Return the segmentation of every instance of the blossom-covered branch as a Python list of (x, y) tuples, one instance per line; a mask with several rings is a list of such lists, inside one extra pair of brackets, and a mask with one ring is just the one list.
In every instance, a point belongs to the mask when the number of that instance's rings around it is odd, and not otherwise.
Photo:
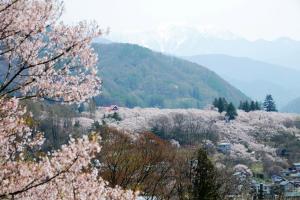
[(82, 102), (92, 96), (99, 94), (101, 86), (101, 82), (96, 73), (97, 58), (90, 46), (91, 39), (100, 35), (101, 31), (96, 24), (83, 22), (75, 26), (68, 26), (59, 21), (63, 8), (62, 2), (58, 0), (0, 0), (0, 136), (0, 199), (133, 199), (137, 196), (133, 192), (123, 190), (119, 187), (113, 188), (108, 187), (107, 183), (98, 175), (98, 171), (90, 162), (101, 149), (97, 135), (85, 136), (79, 139), (71, 139), (68, 145), (63, 145), (61, 149), (47, 154), (38, 152), (45, 139), (42, 133), (36, 131), (30, 123), (31, 116), (25, 107), (21, 106), (19, 101), (26, 98), (47, 99), (63, 102)]
[(54, 0), (48, 1), (18, 0), (20, 1), (1, 1), (0, 10), (0, 16), (3, 20), (0, 25), (0, 54), (4, 60), (1, 67), (0, 97), (17, 92), (18, 97), (35, 97), (51, 99), (59, 101), (76, 102), (85, 100), (93, 95), (98, 94), (102, 83), (96, 75), (96, 69), (97, 57), (90, 47), (91, 40), (95, 37), (101, 35), (101, 31), (96, 24), (92, 23), (82, 22), (75, 26), (69, 26), (64, 24), (58, 20), (61, 14), (63, 7), (62, 2)]

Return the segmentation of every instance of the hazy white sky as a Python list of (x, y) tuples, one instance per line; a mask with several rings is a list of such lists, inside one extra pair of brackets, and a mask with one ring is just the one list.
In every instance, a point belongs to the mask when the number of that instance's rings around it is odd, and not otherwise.
[(101, 27), (110, 27), (112, 32), (135, 30), (145, 30), (154, 28), (164, 24), (178, 24), (199, 27), (213, 27), (218, 29), (230, 31), (236, 34), (252, 40), (262, 38), (271, 40), (280, 37), (290, 37), (294, 39), (300, 40), (300, 0), (65, 0), (65, 6), (66, 10), (63, 19), (69, 23), (75, 22), (81, 20), (95, 20), (99, 23)]

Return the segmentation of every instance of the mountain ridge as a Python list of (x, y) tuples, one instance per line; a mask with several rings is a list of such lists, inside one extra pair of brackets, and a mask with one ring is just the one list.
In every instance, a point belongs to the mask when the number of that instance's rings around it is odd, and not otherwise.
[(144, 107), (183, 108), (202, 108), (211, 103), (214, 98), (222, 96), (233, 102), (237, 105), (240, 100), (250, 99), (240, 91), (232, 86), (220, 77), (214, 72), (202, 66), (173, 56), (165, 55), (137, 45), (120, 43), (104, 44), (95, 44), (94, 42), (93, 47), (100, 57), (99, 68), (100, 75), (103, 79), (103, 95), (96, 99), (100, 105), (117, 104), (121, 106), (133, 107), (137, 106)]
[(285, 105), (292, 99), (298, 97), (298, 91), (300, 91), (300, 70), (292, 69), (279, 65), (275, 65), (245, 57), (235, 57), (222, 54), (207, 54), (205, 55), (198, 55), (185, 58), (193, 62), (203, 65), (217, 73), (227, 81), (250, 97), (257, 100), (263, 101), (266, 94), (272, 94), (280, 107)]
[(284, 106), (281, 110), (282, 112), (295, 113), (300, 114), (300, 97), (299, 97), (297, 98), (296, 98), (292, 100)]
[(162, 30), (158, 29), (154, 29), (142, 32), (120, 33), (112, 33), (108, 38), (116, 42), (127, 42), (141, 45), (151, 49), (157, 51), (178, 56), (191, 56), (199, 54), (224, 54), (234, 56), (239, 56), (248, 57), (273, 64), (281, 65), (290, 68), (295, 68), (300, 69), (300, 58), (297, 53), (300, 52), (300, 41), (284, 37), (279, 38), (272, 40), (259, 39), (252, 41), (246, 39), (235, 35), (231, 33), (211, 33), (184, 26), (169, 26)]

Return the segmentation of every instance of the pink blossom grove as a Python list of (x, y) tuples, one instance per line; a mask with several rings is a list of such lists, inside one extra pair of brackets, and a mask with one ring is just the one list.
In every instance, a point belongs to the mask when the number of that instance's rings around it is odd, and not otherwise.
[(90, 46), (91, 39), (102, 34), (101, 29), (94, 23), (82, 22), (75, 26), (65, 25), (60, 19), (63, 9), (63, 2), (58, 0), (0, 0), (0, 131), (0, 199), (135, 199), (136, 194), (131, 191), (126, 191), (119, 188), (110, 188), (104, 180), (98, 175), (97, 170), (91, 163), (94, 155), (102, 149), (99, 143), (100, 138), (94, 133), (79, 139), (71, 139), (69, 143), (61, 147), (61, 149), (47, 154), (41, 153), (33, 156), (29, 155), (37, 152), (45, 140), (42, 133), (35, 130), (28, 121), (30, 117), (26, 108), (20, 105), (20, 101), (31, 98), (41, 100), (45, 99), (60, 102), (69, 103), (82, 102), (94, 95), (98, 95), (101, 88), (101, 81), (96, 75), (96, 69), (97, 57)]

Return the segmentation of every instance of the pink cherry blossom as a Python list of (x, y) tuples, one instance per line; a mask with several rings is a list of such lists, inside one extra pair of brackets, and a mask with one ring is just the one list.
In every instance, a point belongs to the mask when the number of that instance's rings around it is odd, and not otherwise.
[(97, 169), (93, 167), (91, 161), (101, 149), (99, 142), (100, 138), (95, 134), (78, 139), (71, 139), (69, 144), (63, 145), (60, 150), (46, 154), (35, 155), (34, 152), (38, 152), (45, 139), (43, 135), (30, 126), (30, 113), (19, 104), (20, 99), (35, 98), (52, 100), (62, 102), (80, 102), (100, 93), (101, 82), (97, 75), (97, 57), (90, 46), (91, 39), (100, 35), (101, 31), (95, 23), (82, 22), (75, 26), (68, 26), (59, 21), (63, 7), (62, 2), (58, 0), (0, 0), (0, 88), (0, 199), (116, 199), (135, 199), (138, 194), (118, 188), (110, 188), (107, 184), (98, 174)]

